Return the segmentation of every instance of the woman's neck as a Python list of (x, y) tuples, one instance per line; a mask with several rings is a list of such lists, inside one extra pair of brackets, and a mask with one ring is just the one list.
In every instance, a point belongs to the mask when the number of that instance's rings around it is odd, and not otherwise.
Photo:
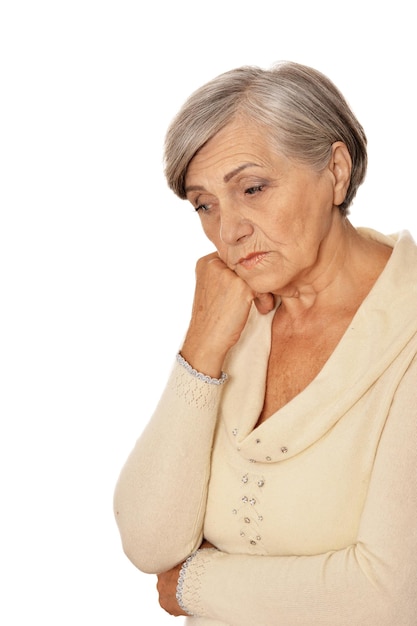
[(364, 236), (357, 231), (346, 218), (337, 219), (327, 238), (323, 241), (316, 265), (308, 273), (287, 289), (285, 293), (279, 294), (282, 308), (281, 313), (285, 310), (288, 315), (298, 318), (321, 312), (325, 310), (356, 310), (368, 293), (384, 268), (390, 256), (392, 249), (381, 243)]

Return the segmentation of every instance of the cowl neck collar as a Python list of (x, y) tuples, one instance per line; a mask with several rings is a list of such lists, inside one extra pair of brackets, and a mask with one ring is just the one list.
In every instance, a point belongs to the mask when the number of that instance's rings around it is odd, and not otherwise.
[[(394, 248), (389, 261), (355, 315), (336, 348), (315, 379), (299, 394), (255, 429), (263, 405), (266, 379), (266, 371), (271, 343), (271, 326), (275, 310), (267, 315), (260, 315), (253, 305), (246, 327), (238, 343), (229, 353), (225, 368), (230, 378), (223, 392), (221, 418), (233, 443), (244, 457), (257, 462), (276, 462), (295, 456), (325, 435), (382, 374), (408, 345), (417, 332), (417, 247), (407, 230), (389, 238), (369, 229), (357, 229), (364, 235), (386, 243)], [(415, 341), (407, 348), (411, 356), (416, 350)]]

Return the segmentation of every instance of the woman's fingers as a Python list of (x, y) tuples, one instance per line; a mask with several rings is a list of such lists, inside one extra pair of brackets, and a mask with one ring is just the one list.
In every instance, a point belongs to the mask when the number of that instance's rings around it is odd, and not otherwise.
[(267, 293), (263, 294), (257, 294), (254, 300), (255, 305), (260, 314), (267, 314), (275, 308), (275, 296), (271, 293)]
[(198, 260), (196, 267), (196, 285), (191, 320), (181, 352), (185, 359), (196, 369), (214, 377), (218, 376), (221, 371), (225, 356), (230, 349), (238, 340), (246, 324), (253, 301), (261, 314), (269, 313), (275, 307), (275, 300), (273, 295), (269, 293), (263, 294), (254, 293), (247, 283), (225, 264), (215, 252)]

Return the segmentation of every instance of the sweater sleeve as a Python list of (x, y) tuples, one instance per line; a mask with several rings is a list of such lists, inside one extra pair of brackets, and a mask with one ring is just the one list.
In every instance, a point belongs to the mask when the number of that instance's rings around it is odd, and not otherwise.
[(200, 549), (189, 562), (182, 583), (182, 601), (190, 614), (222, 621), (230, 626), (337, 626), (394, 626), (412, 626), (417, 624), (417, 399), (417, 363), (413, 362), (398, 388), (380, 441), (356, 543), (341, 550), (312, 556), (252, 556)]
[(138, 440), (122, 470), (114, 493), (114, 508), (124, 550), (129, 559), (141, 570), (148, 573), (158, 573), (169, 569), (183, 560), (201, 544), (213, 439), (222, 387), (204, 382), (191, 375), (180, 365), (176, 363), (154, 414)]

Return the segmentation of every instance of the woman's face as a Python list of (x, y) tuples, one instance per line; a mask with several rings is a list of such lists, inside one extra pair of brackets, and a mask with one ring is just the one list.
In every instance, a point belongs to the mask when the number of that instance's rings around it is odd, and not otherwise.
[(335, 221), (341, 219), (335, 203), (335, 177), (330, 167), (318, 172), (278, 154), (269, 143), (267, 132), (256, 126), (235, 120), (214, 136), (194, 157), (188, 168), (185, 181), (187, 197), (198, 212), (205, 233), (216, 248), (222, 260), (257, 292), (282, 294), (287, 290), (296, 287), (298, 281), (308, 282), (318, 268), (323, 246), (330, 234)]

